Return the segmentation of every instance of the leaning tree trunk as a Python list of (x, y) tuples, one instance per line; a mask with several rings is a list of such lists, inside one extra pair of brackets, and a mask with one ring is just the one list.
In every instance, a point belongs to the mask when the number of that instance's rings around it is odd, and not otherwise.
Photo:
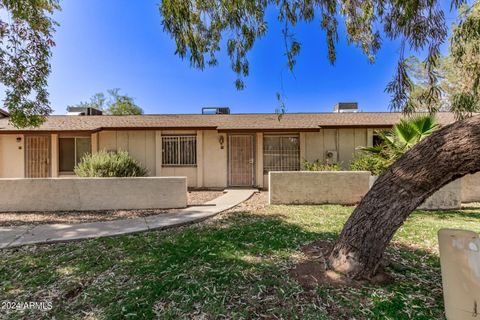
[(459, 121), (442, 128), (419, 143), (401, 157), (383, 174), (379, 178), (354, 211), (346, 223), (329, 257), (330, 268), (356, 279), (370, 279), (374, 276), (381, 261), (385, 249), (396, 231), (404, 222), (410, 214), (414, 210), (436, 191), (450, 182), (470, 173), (480, 172), (480, 115), (468, 119)]

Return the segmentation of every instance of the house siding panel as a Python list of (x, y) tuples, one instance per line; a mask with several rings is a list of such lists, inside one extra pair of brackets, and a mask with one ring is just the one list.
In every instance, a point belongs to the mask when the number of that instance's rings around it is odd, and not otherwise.
[(312, 162), (317, 160), (324, 161), (324, 157), (325, 153), (324, 145), (323, 130), (318, 131), (320, 132), (306, 132), (306, 148), (305, 159), (301, 159), (301, 161), (306, 160)]
[[(203, 134), (203, 187), (210, 188), (223, 188), (227, 186), (227, 138), (226, 134), (221, 134), (214, 130), (206, 130)], [(220, 136), (223, 136), (224, 143), (223, 144), (223, 149), (219, 142)]]
[[(0, 135), (0, 178), (24, 178), (24, 140), (25, 140), (23, 135)], [(18, 136), (22, 140), (16, 141)]]

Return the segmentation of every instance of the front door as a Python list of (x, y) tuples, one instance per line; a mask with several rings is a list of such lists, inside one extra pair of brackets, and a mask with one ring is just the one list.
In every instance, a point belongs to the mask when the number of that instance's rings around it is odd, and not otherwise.
[(45, 178), (50, 176), (50, 136), (46, 135), (33, 135), (25, 137), (25, 178)]
[(229, 149), (229, 176), (229, 186), (241, 186), (245, 187), (254, 186), (255, 182), (255, 166), (254, 135), (229, 135), (229, 139), (228, 143)]

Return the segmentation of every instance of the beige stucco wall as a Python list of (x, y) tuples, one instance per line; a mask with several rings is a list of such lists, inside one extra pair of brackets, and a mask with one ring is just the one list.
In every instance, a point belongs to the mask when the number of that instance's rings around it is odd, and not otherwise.
[(370, 173), (361, 171), (341, 171), (335, 172), (302, 171), (298, 172), (269, 172), (269, 204), (324, 204), (328, 203), (341, 204), (353, 204), (359, 202), (369, 189), (369, 181)]
[(431, 196), (421, 205), (416, 209), (423, 210), (436, 210), (461, 209), (461, 180), (459, 179), (448, 184), (436, 192)]
[(304, 156), (301, 160), (306, 160), (312, 162), (317, 160), (326, 161), (326, 151), (337, 151), (337, 159), (334, 159), (334, 162), (341, 163), (344, 168), (348, 168), (350, 163), (358, 152), (358, 147), (367, 146), (371, 145), (372, 139), (373, 129), (361, 128), (348, 128), (344, 129), (320, 129), (319, 132), (305, 132)]
[(162, 176), (182, 176), (187, 177), (188, 185), (189, 188), (194, 188), (198, 187), (197, 184), (197, 168), (195, 167), (162, 167)]
[[(0, 135), (0, 177), (7, 178), (23, 178), (25, 173), (24, 166), (24, 135), (6, 135)], [(21, 139), (17, 142), (17, 137)]]
[[(98, 146), (99, 150), (117, 150), (122, 149), (126, 150), (136, 159), (146, 166), (151, 176), (184, 176), (188, 178), (188, 187), (195, 188), (223, 188), (227, 187), (227, 138), (225, 133), (219, 133), (215, 130), (203, 130), (199, 131), (183, 130), (173, 130), (155, 131), (103, 131), (98, 134)], [(174, 135), (177, 134), (192, 134), (197, 135), (197, 166), (162, 166), (162, 135)], [(220, 135), (224, 137), (223, 149), (219, 141)]]
[[(215, 130), (204, 130), (203, 134), (203, 186), (198, 187), (213, 188), (222, 188), (227, 187), (227, 176), (228, 172), (227, 167), (227, 135), (224, 133), (219, 133)], [(223, 145), (220, 144), (220, 136), (223, 136)]]
[(462, 202), (466, 203), (475, 202), (480, 202), (480, 171), (479, 173), (467, 175), (462, 178), (461, 185), (461, 192)]
[(187, 189), (185, 177), (142, 177), (140, 178), (68, 178), (46, 179), (0, 179), (0, 211), (45, 211), (68, 210), (97, 210), (130, 209), (179, 208), (186, 207), (187, 201)]
[[(129, 154), (147, 168), (149, 176), (156, 176), (155, 153), (156, 149), (155, 136), (155, 131), (139, 130), (132, 130), (130, 131), (102, 131), (98, 133), (98, 146), (98, 150), (125, 150), (129, 152)], [(97, 143), (92, 143), (93, 147)]]
[[(161, 131), (149, 130), (130, 130), (128, 131), (103, 131), (91, 134), (92, 142), (92, 153), (101, 150), (126, 150), (147, 168), (150, 176), (188, 176), (188, 187), (199, 188), (227, 188), (228, 162), (227, 149), (227, 133), (220, 133), (215, 130), (190, 131), (182, 130)], [(315, 161), (316, 159), (325, 160), (325, 151), (330, 150), (338, 151), (338, 160), (347, 166), (358, 146), (370, 144), (372, 129), (321, 129), (317, 132), (300, 132), (300, 150), (301, 160)], [(197, 134), (197, 166), (187, 167), (162, 167), (161, 135), (171, 135), (172, 134)], [(23, 138), (21, 142), (22, 150), (15, 149), (16, 135), (3, 135), (6, 137), (0, 145), (0, 177), (24, 177), (24, 171)], [(257, 131), (256, 135), (256, 186), (262, 188), (268, 188), (268, 175), (263, 175), (263, 133)], [(52, 134), (51, 138), (52, 144), (52, 177), (56, 176), (58, 172), (58, 135)], [(224, 137), (223, 149), (219, 141), (220, 136)], [(16, 150), (13, 154), (3, 150)]]
[[(422, 204), (416, 209), (420, 210), (436, 210), (461, 209), (461, 178), (448, 184), (436, 192), (432, 195)], [(369, 188), (371, 188), (378, 177), (374, 176), (370, 176)]]

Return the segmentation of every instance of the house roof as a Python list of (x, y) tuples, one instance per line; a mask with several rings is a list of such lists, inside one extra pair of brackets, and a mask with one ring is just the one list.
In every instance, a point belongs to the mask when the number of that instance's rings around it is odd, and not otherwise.
[(0, 108), (0, 118), (5, 117), (9, 117), (9, 113), (4, 110)]
[[(370, 127), (374, 128), (389, 127), (396, 123), (404, 116), (400, 113), (390, 112), (371, 113), (367, 111), (357, 113), (289, 113), (282, 115), (280, 122), (277, 114), (214, 114), (210, 115), (194, 114), (172, 114), (154, 115), (122, 116), (49, 116), (46, 122), (37, 128), (17, 129), (9, 123), (8, 118), (0, 119), (0, 133), (41, 132), (67, 132), (82, 131), (95, 132), (103, 130), (121, 130), (152, 129), (170, 130), (195, 129), (215, 129), (221, 131), (284, 131), (288, 130), (303, 131), (316, 131), (320, 128), (357, 127)], [(437, 118), (441, 124), (447, 124), (454, 121), (454, 114), (445, 112), (437, 113)]]

